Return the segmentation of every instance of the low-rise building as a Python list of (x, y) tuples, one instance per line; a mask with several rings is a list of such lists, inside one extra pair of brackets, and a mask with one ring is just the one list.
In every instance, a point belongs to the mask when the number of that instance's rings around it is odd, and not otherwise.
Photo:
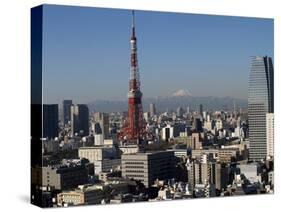
[(215, 185), (213, 184), (196, 184), (194, 190), (194, 194), (196, 198), (209, 197), (214, 197), (216, 196)]
[(81, 147), (80, 147), (78, 151), (78, 155), (80, 159), (85, 158), (89, 160), (90, 162), (94, 163), (95, 161), (99, 161), (104, 159), (107, 158), (116, 158), (116, 150), (114, 147), (110, 146), (103, 146), (103, 145), (101, 146)]
[(59, 206), (72, 205), (76, 205), (95, 204), (100, 204), (102, 200), (104, 197), (103, 191), (102, 190), (97, 188), (94, 186), (84, 185), (80, 185), (82, 186), (78, 186), (78, 188), (72, 191), (63, 192), (58, 194), (57, 197), (57, 203)]
[(270, 171), (268, 174), (268, 181), (273, 187), (274, 183), (274, 171)]
[(117, 153), (115, 147), (111, 146), (93, 146), (91, 147), (83, 147), (79, 148), (78, 155), (80, 159), (84, 158), (88, 159), (91, 163), (94, 163), (95, 170), (95, 174), (99, 174), (101, 172), (108, 172), (119, 167), (120, 167), (120, 159), (117, 158)]
[(225, 163), (229, 163), (237, 159), (239, 155), (239, 149), (237, 148), (231, 148), (227, 149), (223, 148), (221, 149), (219, 149), (218, 156), (218, 160), (221, 162)]
[(123, 154), (134, 154), (138, 152), (139, 150), (139, 149), (138, 145), (122, 145), (124, 146), (120, 146), (118, 147), (122, 153)]
[(32, 176), (33, 184), (40, 185), (46, 187), (50, 187), (52, 191), (53, 190), (61, 190), (70, 189), (75, 187), (81, 184), (86, 184), (88, 181), (88, 170), (86, 166), (82, 164), (75, 164), (61, 165), (60, 163), (60, 165), (41, 167), (32, 168), (32, 170), (33, 178)]
[(218, 157), (219, 149), (192, 149), (192, 158), (199, 159), (200, 159), (203, 154), (207, 155), (210, 157), (208, 158), (218, 159)]
[(121, 163), (121, 159), (102, 159), (104, 160), (99, 160), (94, 162), (95, 172), (97, 174), (99, 174), (101, 172), (109, 172), (115, 170), (120, 170)]
[(261, 175), (259, 173), (259, 165), (255, 163), (251, 164), (241, 164), (237, 166), (240, 170), (240, 175), (243, 175), (246, 179), (250, 181), (250, 183), (254, 183), (261, 182)]

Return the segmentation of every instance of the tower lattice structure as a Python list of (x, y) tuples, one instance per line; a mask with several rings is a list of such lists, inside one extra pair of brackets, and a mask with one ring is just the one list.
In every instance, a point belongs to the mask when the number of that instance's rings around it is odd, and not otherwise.
[(126, 122), (121, 130), (119, 134), (119, 139), (126, 140), (130, 142), (137, 143), (138, 141), (146, 136), (145, 123), (143, 116), (142, 105), (142, 93), (140, 89), (140, 81), (138, 64), (137, 55), (137, 41), (135, 29), (135, 18), (134, 11), (132, 11), (132, 29), (130, 41), (131, 50), (130, 65), (130, 78), (129, 82), (128, 103), (128, 116)]

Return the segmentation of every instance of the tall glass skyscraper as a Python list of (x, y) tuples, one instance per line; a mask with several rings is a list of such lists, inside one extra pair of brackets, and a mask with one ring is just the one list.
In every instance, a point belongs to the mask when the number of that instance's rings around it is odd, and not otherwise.
[(63, 100), (63, 123), (66, 124), (71, 120), (71, 107), (73, 103), (72, 104), (72, 100)]
[(71, 108), (71, 127), (72, 135), (73, 137), (76, 133), (81, 136), (88, 136), (89, 134), (89, 110), (87, 105), (85, 104), (79, 104), (77, 105), (72, 105)]
[(249, 77), (248, 100), (248, 107), (249, 129), (249, 140), (250, 142), (249, 159), (257, 161), (265, 158), (267, 154), (266, 131), (266, 113), (274, 113), (274, 93), (273, 89), (274, 83), (273, 81), (274, 77), (272, 59), (266, 56), (266, 57), (255, 56), (252, 57), (250, 77)]

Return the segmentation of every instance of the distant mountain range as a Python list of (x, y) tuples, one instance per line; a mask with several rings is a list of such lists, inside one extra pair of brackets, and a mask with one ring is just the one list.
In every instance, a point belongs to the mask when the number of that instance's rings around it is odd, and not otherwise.
[[(202, 104), (203, 106), (203, 110), (228, 110), (233, 109), (235, 101), (236, 109), (243, 108), (247, 108), (247, 103), (248, 105), (247, 99), (240, 99), (229, 97), (215, 97), (211, 96), (201, 97), (191, 96), (188, 91), (179, 91), (175, 93), (171, 96), (164, 97), (148, 98), (143, 98), (142, 102), (143, 106), (143, 110), (144, 112), (149, 110), (149, 104), (154, 103), (156, 107), (157, 112), (163, 112), (168, 110), (166, 109), (175, 110), (179, 107), (182, 107), (185, 111), (188, 105), (191, 110), (199, 110), (199, 105)], [(96, 100), (89, 103), (88, 104), (90, 111), (105, 112), (118, 112), (127, 111), (128, 107), (128, 103), (127, 100)]]

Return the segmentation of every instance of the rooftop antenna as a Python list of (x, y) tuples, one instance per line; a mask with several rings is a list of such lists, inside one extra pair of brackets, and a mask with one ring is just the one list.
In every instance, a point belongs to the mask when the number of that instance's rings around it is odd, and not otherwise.
[(135, 25), (135, 13), (133, 9), (132, 11), (132, 27), (136, 26)]
[(133, 9), (132, 12), (132, 38), (135, 38), (135, 13)]

